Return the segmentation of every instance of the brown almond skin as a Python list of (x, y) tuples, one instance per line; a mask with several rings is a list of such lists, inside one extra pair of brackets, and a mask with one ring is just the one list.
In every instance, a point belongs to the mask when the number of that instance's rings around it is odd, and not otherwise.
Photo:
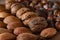
[(54, 36), (54, 34), (55, 36), (57, 32), (55, 28), (47, 28), (43, 30), (42, 31), (40, 34), (40, 36), (46, 38), (50, 38)]
[(5, 28), (6, 26), (6, 24), (4, 22), (0, 21), (0, 28)]
[(24, 26), (22, 22), (16, 21), (18, 22), (12, 22), (7, 25), (7, 29), (12, 30), (16, 28), (17, 27), (23, 27)]
[(56, 24), (55, 25), (57, 30), (60, 30), (60, 22), (56, 22)]
[(45, 18), (43, 17), (34, 17), (34, 18), (29, 21), (31, 22), (28, 22), (28, 25), (33, 32), (39, 32), (43, 29), (47, 27), (48, 24)]
[(15, 39), (15, 35), (14, 35), (10, 33), (7, 32), (5, 33), (0, 34), (0, 40), (9, 40), (7, 39), (11, 40), (9, 39)]
[(5, 17), (10, 16), (10, 13), (4, 12), (0, 12), (0, 18), (7, 18)]
[(8, 32), (8, 33), (12, 32), (9, 30), (4, 28), (0, 28), (0, 34)]
[(22, 15), (26, 12), (30, 10), (31, 9), (25, 8), (27, 7), (23, 7), (16, 12), (16, 16), (20, 19), (21, 15)]
[(38, 37), (36, 35), (29, 33), (25, 33), (21, 34), (17, 36), (17, 40), (38, 40)]
[(18, 27), (14, 29), (14, 34), (17, 35), (24, 33), (32, 33), (28, 28), (22, 27)]
[(8, 24), (12, 22), (20, 21), (17, 17), (13, 16), (8, 16), (2, 21), (6, 24)]

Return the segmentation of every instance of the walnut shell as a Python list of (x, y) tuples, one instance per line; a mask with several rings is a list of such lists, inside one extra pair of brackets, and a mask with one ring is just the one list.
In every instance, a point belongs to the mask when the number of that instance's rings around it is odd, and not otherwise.
[(43, 29), (47, 27), (48, 24), (45, 18), (43, 17), (34, 17), (34, 18), (29, 21), (31, 22), (28, 22), (28, 25), (33, 32), (39, 32)]

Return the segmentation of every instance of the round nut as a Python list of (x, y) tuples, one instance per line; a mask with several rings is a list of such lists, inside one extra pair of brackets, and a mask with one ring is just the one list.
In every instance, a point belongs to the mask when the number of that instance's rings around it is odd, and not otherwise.
[(43, 30), (42, 31), (40, 34), (41, 37), (48, 38), (53, 37), (57, 32), (55, 28), (47, 28)]
[(15, 3), (13, 4), (12, 4), (11, 8), (11, 12), (12, 14), (16, 14), (16, 13), (19, 9), (23, 7), (23, 5), (19, 3)]
[(8, 40), (15, 39), (15, 35), (14, 35), (10, 33), (3, 33), (1, 34), (0, 35), (0, 40), (7, 40), (10, 39)]
[(17, 35), (24, 33), (32, 33), (28, 28), (22, 27), (18, 27), (14, 29), (14, 34)]
[(25, 33), (21, 34), (17, 36), (17, 40), (38, 40), (38, 37), (36, 35), (29, 33)]
[(26, 12), (30, 10), (31, 9), (25, 8), (27, 7), (23, 7), (17, 11), (16, 15), (20, 20), (20, 16), (24, 14)]
[(10, 16), (10, 14), (6, 12), (0, 12), (0, 18), (7, 18), (5, 17)]
[(4, 20), (3, 19), (4, 23), (8, 24), (12, 22), (20, 21), (17, 17), (13, 16), (7, 16)]
[(10, 30), (4, 28), (0, 28), (0, 34), (8, 32), (10, 33)]
[(58, 17), (57, 16), (56, 21), (60, 22), (60, 17)]
[(7, 25), (7, 29), (12, 30), (16, 28), (17, 27), (21, 27), (25, 26), (21, 23), (23, 22), (18, 22), (20, 21), (16, 22), (12, 22)]
[(21, 17), (20, 16), (21, 20), (26, 20), (33, 17), (37, 17), (38, 15), (33, 12), (28, 12), (24, 13)]
[(6, 24), (1, 21), (0, 22), (0, 28), (5, 28), (6, 26)]
[(56, 29), (60, 30), (60, 22), (56, 22), (55, 27), (56, 25)]
[(33, 32), (39, 32), (43, 29), (47, 27), (48, 24), (45, 18), (43, 17), (34, 17), (34, 18), (29, 21), (31, 22), (28, 22), (28, 25)]

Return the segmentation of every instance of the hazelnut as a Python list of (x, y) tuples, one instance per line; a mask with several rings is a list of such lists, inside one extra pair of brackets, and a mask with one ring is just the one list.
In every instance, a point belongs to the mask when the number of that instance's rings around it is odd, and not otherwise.
[(16, 28), (17, 27), (23, 27), (25, 25), (21, 24), (23, 23), (18, 21), (16, 22), (12, 22), (7, 25), (7, 29), (12, 30)]
[(26, 12), (30, 10), (31, 9), (25, 8), (27, 7), (23, 7), (17, 11), (16, 15), (20, 20), (20, 16), (24, 14)]
[(6, 12), (0, 12), (0, 18), (7, 18), (5, 17), (10, 16), (10, 14)]
[(14, 35), (10, 33), (5, 32), (7, 33), (4, 33), (0, 34), (0, 40), (9, 40), (7, 39), (11, 40), (9, 39), (15, 39), (15, 35)]
[(60, 30), (60, 22), (56, 22), (55, 27), (56, 25), (56, 29)]
[(42, 31), (40, 34), (41, 37), (48, 38), (53, 37), (57, 32), (55, 28), (47, 28), (43, 30)]
[(48, 24), (45, 18), (43, 17), (34, 17), (34, 18), (29, 21), (31, 22), (28, 22), (28, 25), (33, 32), (39, 32), (43, 29), (47, 27)]
[(4, 20), (3, 19), (4, 23), (8, 24), (12, 22), (20, 21), (17, 17), (13, 16), (7, 16)]
[(28, 28), (22, 27), (18, 27), (14, 29), (14, 34), (17, 35), (24, 33), (31, 33), (31, 32)]
[(17, 36), (17, 40), (38, 40), (38, 39), (37, 35), (36, 35), (29, 33), (24, 33), (22, 34), (21, 34)]

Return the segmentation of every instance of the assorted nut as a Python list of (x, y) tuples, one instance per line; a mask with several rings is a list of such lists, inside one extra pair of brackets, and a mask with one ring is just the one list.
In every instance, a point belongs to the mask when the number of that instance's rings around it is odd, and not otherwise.
[(5, 5), (0, 5), (0, 40), (59, 40), (60, 38), (59, 39), (60, 35), (59, 32), (60, 34), (59, 30), (60, 32), (60, 5), (59, 7), (60, 3), (56, 1), (57, 2), (53, 2), (53, 4), (49, 2), (51, 1), (43, 0), (5, 0)]

